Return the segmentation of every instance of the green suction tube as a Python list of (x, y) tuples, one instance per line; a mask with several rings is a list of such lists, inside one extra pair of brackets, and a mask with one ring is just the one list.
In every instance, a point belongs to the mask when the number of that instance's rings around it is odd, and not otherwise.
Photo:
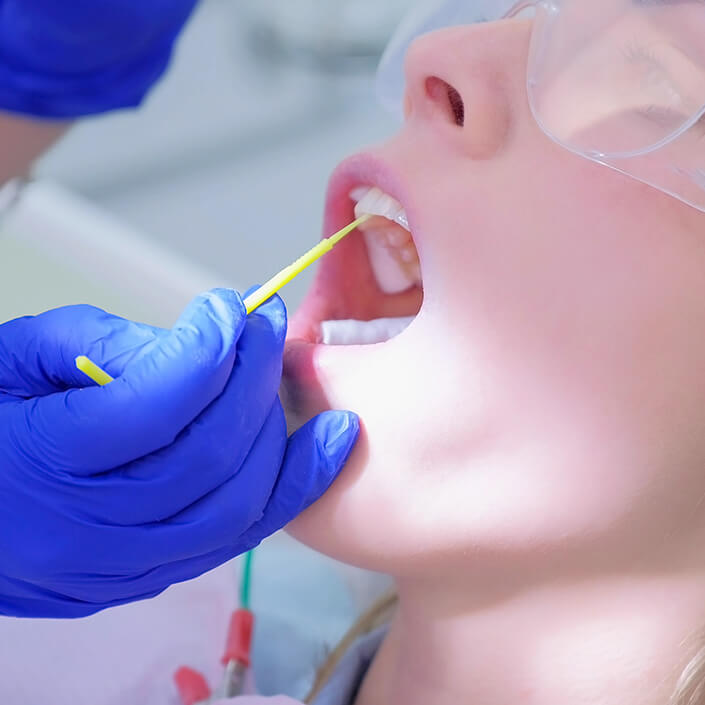
[(244, 563), (240, 586), (240, 605), (242, 609), (250, 610), (251, 600), (252, 565), (254, 553), (254, 550), (247, 552), (244, 558)]

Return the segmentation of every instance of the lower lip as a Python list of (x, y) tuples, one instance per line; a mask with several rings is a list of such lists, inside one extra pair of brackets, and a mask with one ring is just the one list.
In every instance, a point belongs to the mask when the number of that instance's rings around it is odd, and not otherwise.
[(327, 346), (309, 342), (299, 339), (292, 339), (286, 342), (282, 382), (282, 398), (289, 413), (303, 421), (321, 412), (331, 408), (331, 402), (325, 389), (322, 371), (320, 365), (320, 354)]
[(318, 345), (302, 339), (287, 340), (285, 348), (283, 373), (285, 377), (289, 377), (301, 381), (313, 380), (317, 379), (314, 362), (315, 352)]

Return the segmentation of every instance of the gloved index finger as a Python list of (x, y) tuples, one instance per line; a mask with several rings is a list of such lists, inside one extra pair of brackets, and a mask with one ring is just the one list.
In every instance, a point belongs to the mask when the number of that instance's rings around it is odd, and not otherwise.
[(152, 350), (125, 369), (124, 374), (107, 386), (76, 389), (25, 403), (25, 426), (32, 432), (19, 435), (31, 443), (24, 451), (55, 469), (78, 474), (91, 474), (106, 471), (128, 463), (171, 444), (182, 430), (221, 394), (231, 374), (236, 356), (237, 344), (247, 318), (241, 298), (233, 290), (217, 290), (198, 297), (189, 305), (172, 331), (159, 340)]

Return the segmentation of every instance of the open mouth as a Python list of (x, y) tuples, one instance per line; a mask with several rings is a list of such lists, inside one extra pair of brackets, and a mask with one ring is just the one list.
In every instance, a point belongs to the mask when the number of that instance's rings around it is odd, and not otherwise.
[[(400, 203), (377, 187), (361, 186), (351, 190), (350, 198), (356, 204), (354, 209), (356, 218), (366, 215), (374, 216), (357, 228), (362, 232), (367, 250), (368, 264), (381, 296), (390, 296), (407, 293), (414, 289), (422, 291), (421, 267), (418, 252), (412, 236), (406, 213)], [(320, 325), (320, 342), (325, 345), (375, 344), (388, 341), (403, 332), (415, 318), (418, 309), (405, 316), (385, 317), (368, 320), (344, 319), (322, 321)]]
[(384, 343), (402, 334), (418, 315), (423, 299), (423, 287), (421, 263), (405, 209), (402, 204), (377, 186), (357, 184), (344, 191), (335, 207), (335, 222), (349, 222), (364, 215), (374, 216), (361, 226), (324, 259), (312, 289), (289, 329), (292, 336), (313, 343), (331, 346), (370, 345)]
[(423, 337), (416, 332), (422, 322), (424, 246), (413, 229), (418, 216), (407, 192), (407, 188), (386, 165), (369, 153), (345, 161), (331, 178), (323, 229), (327, 235), (336, 232), (363, 214), (373, 215), (363, 227), (347, 236), (321, 261), (311, 288), (289, 325), (284, 361), (281, 395), (291, 432), (316, 414), (331, 408), (351, 408), (366, 415), (368, 425), (375, 414), (366, 409), (366, 399), (373, 397), (383, 388), (391, 389), (395, 378), (415, 354)]

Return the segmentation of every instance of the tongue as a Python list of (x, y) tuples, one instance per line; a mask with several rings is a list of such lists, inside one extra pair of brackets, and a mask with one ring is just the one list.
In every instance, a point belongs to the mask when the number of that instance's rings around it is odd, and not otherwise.
[(384, 342), (398, 335), (405, 330), (414, 319), (414, 317), (404, 317), (402, 318), (385, 318), (369, 321), (347, 320), (339, 320), (325, 321), (321, 323), (321, 342), (326, 345), (364, 345)]

